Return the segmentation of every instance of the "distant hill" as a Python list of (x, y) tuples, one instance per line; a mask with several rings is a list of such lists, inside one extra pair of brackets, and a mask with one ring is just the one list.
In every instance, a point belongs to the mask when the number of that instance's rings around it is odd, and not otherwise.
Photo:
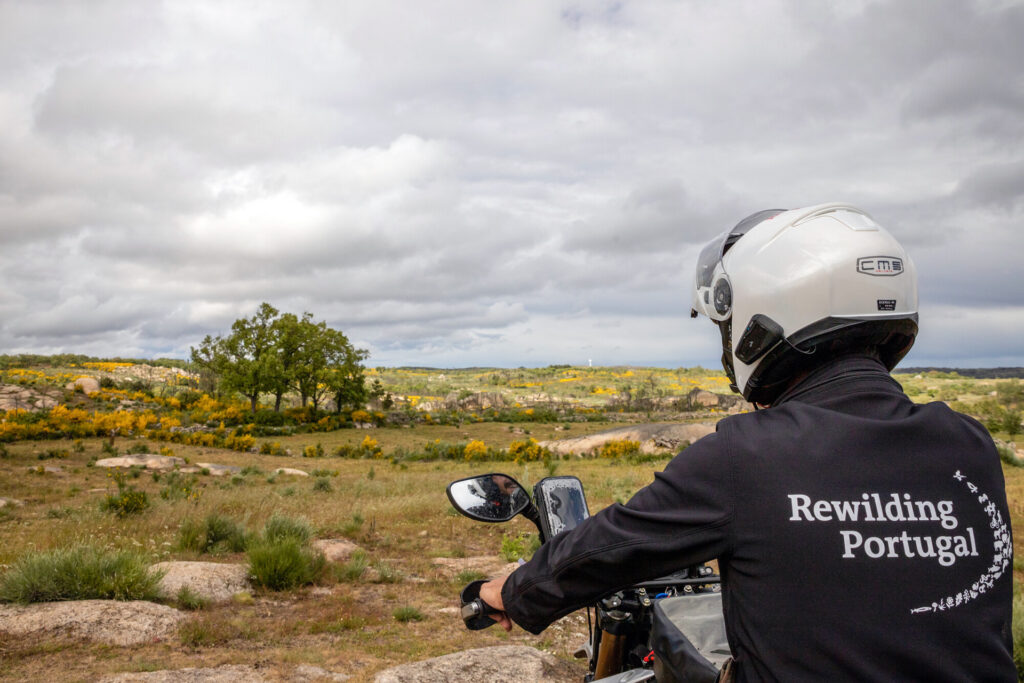
[(930, 367), (916, 367), (914, 368), (898, 368), (894, 371), (899, 374), (921, 374), (929, 372), (936, 372), (946, 374), (954, 373), (964, 377), (980, 379), (1024, 378), (1024, 367), (972, 368), (952, 368)]

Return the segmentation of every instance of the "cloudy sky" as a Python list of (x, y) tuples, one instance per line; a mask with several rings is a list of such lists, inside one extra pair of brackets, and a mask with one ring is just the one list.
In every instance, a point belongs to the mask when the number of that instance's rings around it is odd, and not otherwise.
[(145, 1), (37, 2), (0, 0), (0, 353), (77, 352), (103, 356), (182, 357), (206, 335), (220, 333), (264, 301), (290, 312), (310, 311), (371, 351), (369, 365), (508, 366), (577, 363), (715, 367), (721, 349), (712, 324), (689, 319), (689, 284), (699, 246), (753, 211), (842, 200), (863, 206), (905, 244), (920, 269), (922, 334), (904, 365), (985, 366), (1024, 365), (1024, 280), (1020, 272), (1024, 201), (1024, 3), (990, 0), (492, 1)]

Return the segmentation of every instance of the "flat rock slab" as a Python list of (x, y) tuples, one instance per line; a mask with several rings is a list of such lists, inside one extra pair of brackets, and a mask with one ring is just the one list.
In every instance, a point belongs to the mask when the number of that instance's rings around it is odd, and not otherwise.
[(278, 468), (274, 470), (274, 474), (280, 474), (287, 475), (304, 477), (308, 477), (309, 475), (307, 472), (300, 470), (292, 468)]
[(312, 665), (298, 665), (290, 675), (269, 677), (256, 667), (244, 665), (224, 665), (219, 667), (189, 668), (139, 673), (126, 673), (111, 675), (99, 679), (99, 683), (227, 683), (277, 681), (284, 680), (293, 683), (308, 683), (328, 681), (347, 681), (350, 677), (346, 675), (329, 671)]
[(206, 600), (217, 602), (229, 600), (236, 594), (250, 589), (248, 570), (245, 565), (206, 562), (172, 561), (153, 564), (150, 571), (165, 571), (160, 583), (160, 591), (167, 599), (173, 599), (183, 587), (187, 587), (195, 594)]
[(241, 472), (241, 467), (208, 463), (195, 463), (198, 468), (207, 470), (211, 476), (224, 476), (236, 474)]
[(354, 552), (360, 549), (358, 545), (346, 539), (317, 539), (312, 542), (313, 547), (322, 552), (327, 560), (331, 562), (344, 562), (348, 560)]
[(16, 385), (0, 384), (0, 410), (12, 410), (16, 409), (29, 410), (40, 410), (54, 408), (59, 402), (56, 398), (32, 389)]
[(136, 454), (102, 459), (96, 462), (94, 466), (107, 468), (122, 467), (142, 467), (152, 470), (169, 470), (186, 465), (184, 458), (154, 454)]
[(463, 572), (477, 572), (489, 578), (494, 577), (506, 576), (517, 568), (517, 563), (508, 563), (503, 558), (496, 556), (475, 556), (463, 558), (434, 558), (431, 563), (450, 579)]
[(0, 508), (11, 506), (22, 506), (23, 502), (19, 500), (15, 499), (7, 498), (0, 498)]
[(295, 669), (290, 679), (294, 683), (309, 683), (327, 681), (334, 681), (341, 682), (349, 680), (350, 676), (343, 674), (329, 671), (317, 666), (309, 665), (299, 665)]
[(521, 646), (497, 646), (463, 651), (424, 661), (401, 665), (379, 672), (374, 679), (374, 683), (447, 683), (451, 681), (486, 681), (490, 683), (520, 683), (524, 681), (543, 683), (566, 683), (579, 680), (580, 674), (570, 665), (531, 647)]
[(256, 667), (241, 665), (225, 665), (225, 666), (202, 668), (187, 668), (175, 670), (167, 670), (139, 673), (125, 673), (107, 676), (100, 679), (100, 683), (123, 683), (134, 682), (157, 683), (237, 683), (242, 681), (258, 683), (272, 680), (264, 676)]
[(676, 448), (684, 442), (692, 443), (715, 431), (715, 425), (711, 423), (685, 424), (660, 424), (655, 423), (633, 425), (604, 431), (589, 435), (553, 441), (545, 441), (539, 443), (557, 454), (585, 454), (601, 448), (606, 443), (611, 441), (628, 440), (640, 442), (644, 451), (649, 452), (653, 449)]
[(165, 639), (173, 635), (178, 624), (188, 617), (174, 608), (145, 601), (85, 600), (36, 604), (25, 606), (0, 606), (0, 631), (13, 635), (23, 635), (80, 639), (121, 646), (133, 645)]

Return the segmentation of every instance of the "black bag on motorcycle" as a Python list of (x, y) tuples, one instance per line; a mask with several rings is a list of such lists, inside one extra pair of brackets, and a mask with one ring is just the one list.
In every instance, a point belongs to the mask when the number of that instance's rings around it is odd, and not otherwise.
[(651, 638), (651, 647), (654, 652), (654, 669), (658, 683), (681, 683), (685, 682), (714, 683), (718, 676), (720, 668), (731, 655), (726, 636), (722, 608), (721, 593), (716, 592), (665, 598), (656, 601), (653, 613), (653, 624)]

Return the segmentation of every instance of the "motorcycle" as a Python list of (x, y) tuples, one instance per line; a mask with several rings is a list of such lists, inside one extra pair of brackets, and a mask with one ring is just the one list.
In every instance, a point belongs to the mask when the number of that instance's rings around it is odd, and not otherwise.
[[(588, 639), (574, 656), (588, 659), (588, 671), (583, 683), (638, 683), (645, 680), (660, 683), (708, 683), (729, 678), (731, 659), (722, 613), (720, 577), (706, 564), (682, 568), (668, 576), (641, 582), (628, 588), (608, 594), (587, 607)], [(536, 525), (542, 543), (579, 524), (590, 515), (581, 481), (573, 476), (546, 477), (535, 485), (533, 499), (517, 481), (506, 474), (492, 473), (453, 481), (446, 489), (447, 497), (458, 512), (474, 520), (492, 523), (506, 522), (521, 514)], [(467, 628), (477, 631), (497, 623), (489, 616), (496, 612), (478, 596), (484, 579), (469, 583), (460, 593), (461, 613)]]

